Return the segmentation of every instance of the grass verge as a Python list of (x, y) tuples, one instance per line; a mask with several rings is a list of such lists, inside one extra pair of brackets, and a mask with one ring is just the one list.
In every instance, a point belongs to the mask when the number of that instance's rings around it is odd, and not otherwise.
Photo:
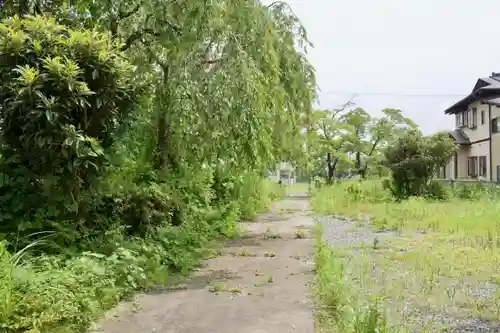
[(345, 286), (356, 298), (367, 301), (376, 294), (387, 310), (387, 318), (393, 327), (412, 332), (433, 332), (468, 325), (472, 318), (486, 327), (494, 327), (500, 320), (500, 223), (498, 218), (500, 211), (498, 196), (492, 189), (479, 190), (473, 195), (464, 196), (465, 189), (451, 190), (447, 200), (437, 201), (415, 198), (396, 203), (377, 180), (363, 182), (348, 182), (323, 188), (315, 193), (312, 202), (314, 210), (321, 215), (340, 215), (354, 226), (345, 233), (362, 232), (368, 238), (366, 242), (355, 247), (336, 249), (343, 258), (343, 270)]
[(315, 292), (316, 300), (316, 328), (319, 333), (386, 333), (391, 332), (387, 326), (384, 312), (377, 299), (364, 300), (356, 297), (357, 295), (350, 292), (348, 277), (345, 272), (345, 261), (341, 254), (336, 252), (322, 241), (322, 227), (318, 227), (316, 234), (316, 288)]

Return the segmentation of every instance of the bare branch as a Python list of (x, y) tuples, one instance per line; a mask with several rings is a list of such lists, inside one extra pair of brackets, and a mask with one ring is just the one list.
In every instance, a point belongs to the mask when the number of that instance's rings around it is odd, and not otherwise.
[(355, 101), (354, 103), (353, 100), (355, 96), (352, 96), (351, 98), (347, 100), (344, 104), (342, 104), (339, 108), (332, 110), (332, 119), (333, 119), (339, 114), (344, 111), (348, 108), (355, 105)]
[(323, 134), (326, 140), (330, 140), (330, 138), (328, 134), (327, 135), (326, 124), (325, 126), (324, 122), (321, 122), (320, 126), (324, 133)]

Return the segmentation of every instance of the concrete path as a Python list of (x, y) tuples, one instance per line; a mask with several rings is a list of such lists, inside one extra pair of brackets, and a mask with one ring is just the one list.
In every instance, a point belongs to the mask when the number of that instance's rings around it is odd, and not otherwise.
[(245, 236), (241, 239), (228, 242), (217, 257), (206, 261), (205, 267), (196, 272), (181, 290), (158, 292), (160, 293), (139, 295), (135, 302), (124, 303), (115, 309), (94, 332), (105, 333), (148, 333), (152, 332), (173, 333), (279, 333), (291, 332), (314, 333), (314, 328), (310, 284), (314, 278), (314, 221), (309, 215), (309, 203), (306, 196), (295, 195), (276, 204), (271, 212), (261, 215), (256, 222), (241, 223)]

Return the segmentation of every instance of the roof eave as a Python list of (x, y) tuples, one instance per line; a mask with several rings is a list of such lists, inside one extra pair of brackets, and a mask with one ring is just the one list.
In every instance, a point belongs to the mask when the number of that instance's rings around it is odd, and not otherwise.
[[(472, 102), (478, 101), (485, 97), (490, 97), (494, 94), (500, 94), (500, 87), (496, 86), (496, 87), (487, 86), (487, 87), (480, 88), (472, 93), (463, 98), (459, 101), (452, 105), (452, 106), (445, 110), (444, 114), (455, 114), (459, 112), (465, 111)], [(484, 101), (486, 100), (481, 100)]]
[(458, 112), (462, 111), (463, 107), (468, 107), (468, 105), (472, 103), (477, 97), (477, 91), (475, 91), (460, 100), (447, 109), (446, 109), (444, 113), (447, 114), (454, 114)]
[(484, 103), (489, 105), (500, 106), (500, 102), (497, 102), (485, 100)]

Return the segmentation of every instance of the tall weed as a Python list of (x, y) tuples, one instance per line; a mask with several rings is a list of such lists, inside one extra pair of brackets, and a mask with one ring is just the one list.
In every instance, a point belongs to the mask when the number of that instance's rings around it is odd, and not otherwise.
[(316, 319), (317, 328), (320, 333), (335, 333), (339, 332), (352, 333), (387, 333), (392, 332), (388, 326), (385, 314), (382, 307), (375, 301), (363, 302), (353, 294), (349, 292), (350, 288), (344, 272), (344, 259), (339, 256), (327, 245), (322, 241), (322, 230), (318, 227), (316, 237)]
[[(86, 234), (78, 248), (55, 255), (40, 255), (32, 251), (39, 243), (35, 242), (11, 256), (4, 243), (0, 243), (0, 330), (7, 333), (30, 332), (80, 332), (121, 299), (132, 292), (168, 282), (172, 274), (186, 275), (197, 266), (214, 240), (220, 237), (233, 237), (238, 234), (237, 221), (266, 208), (273, 201), (284, 194), (279, 185), (257, 177), (250, 178), (241, 182), (237, 190), (240, 195), (225, 203), (211, 205), (210, 181), (193, 184), (177, 182), (173, 185), (141, 185), (144, 190), (132, 184), (114, 187), (114, 193), (130, 193), (124, 196), (109, 196), (114, 200), (118, 200), (119, 205), (102, 206), (95, 215), (106, 229), (99, 234)], [(133, 214), (142, 219), (140, 233), (134, 236), (127, 221), (132, 221)], [(170, 206), (181, 211), (181, 224), (173, 225)], [(169, 204), (163, 207), (154, 204), (156, 199)], [(125, 219), (124, 211), (129, 211), (129, 220)]]

